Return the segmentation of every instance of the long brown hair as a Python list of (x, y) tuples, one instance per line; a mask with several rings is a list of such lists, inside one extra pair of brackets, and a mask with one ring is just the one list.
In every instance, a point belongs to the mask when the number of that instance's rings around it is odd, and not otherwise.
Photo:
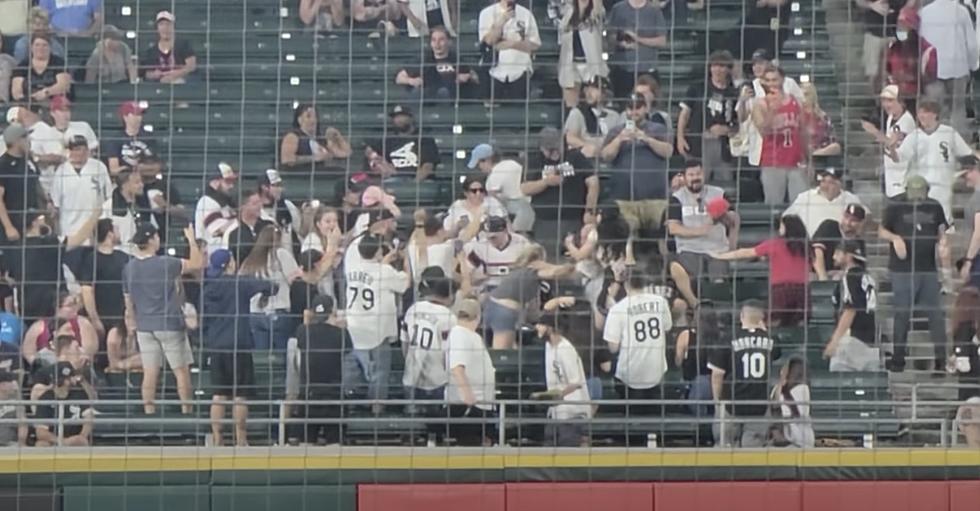
[(953, 317), (953, 330), (954, 334), (962, 328), (968, 328), (972, 327), (974, 334), (980, 333), (980, 290), (973, 286), (963, 288), (959, 293), (954, 303)]
[(241, 264), (239, 273), (243, 275), (257, 275), (265, 273), (271, 260), (275, 257), (275, 251), (280, 245), (280, 233), (279, 228), (273, 225), (267, 225), (259, 232), (254, 245), (248, 256)]

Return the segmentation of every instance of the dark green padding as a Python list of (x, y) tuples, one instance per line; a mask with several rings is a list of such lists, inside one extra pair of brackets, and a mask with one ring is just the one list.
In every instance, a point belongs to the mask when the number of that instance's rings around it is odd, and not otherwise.
[(290, 486), (270, 485), (266, 486), (212, 486), (211, 491), (211, 511), (356, 511), (356, 487), (352, 485), (324, 485)]
[(208, 486), (143, 486), (121, 485), (117, 486), (64, 486), (62, 511), (128, 511), (132, 510), (147, 511), (210, 511), (209, 490)]

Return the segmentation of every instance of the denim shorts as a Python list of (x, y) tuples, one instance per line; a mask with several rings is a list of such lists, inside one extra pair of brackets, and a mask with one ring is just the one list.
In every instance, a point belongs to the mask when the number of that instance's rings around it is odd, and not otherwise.
[(506, 332), (510, 331), (513, 332), (517, 330), (520, 320), (520, 311), (511, 309), (499, 304), (492, 300), (487, 299), (484, 309), (484, 325), (496, 333)]

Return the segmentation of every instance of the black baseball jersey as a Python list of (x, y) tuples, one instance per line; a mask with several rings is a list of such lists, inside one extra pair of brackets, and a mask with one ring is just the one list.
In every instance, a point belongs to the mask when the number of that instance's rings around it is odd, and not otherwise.
[(857, 266), (849, 269), (838, 283), (832, 296), (832, 302), (840, 315), (846, 309), (854, 309), (855, 317), (850, 330), (851, 336), (871, 346), (875, 345), (875, 312), (877, 304), (876, 282), (872, 276), (866, 272), (863, 267)]
[[(773, 360), (781, 356), (775, 340), (768, 331), (761, 329), (739, 329), (729, 344), (717, 347), (709, 353), (708, 367), (725, 371), (728, 383), (722, 398), (735, 401), (763, 401), (768, 399), (769, 384), (772, 373)], [(766, 404), (736, 405), (731, 411), (735, 416), (759, 416), (767, 414)]]

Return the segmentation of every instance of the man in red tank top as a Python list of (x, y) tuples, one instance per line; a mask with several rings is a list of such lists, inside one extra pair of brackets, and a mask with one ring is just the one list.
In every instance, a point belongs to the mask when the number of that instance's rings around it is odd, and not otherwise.
[(810, 187), (805, 168), (799, 166), (803, 161), (803, 147), (800, 124), (801, 105), (794, 97), (783, 92), (784, 72), (776, 66), (769, 66), (762, 76), (762, 82), (766, 90), (766, 96), (755, 100), (752, 113), (753, 122), (763, 136), (763, 142), (760, 160), (761, 178), (766, 204), (780, 205), (792, 200)]

